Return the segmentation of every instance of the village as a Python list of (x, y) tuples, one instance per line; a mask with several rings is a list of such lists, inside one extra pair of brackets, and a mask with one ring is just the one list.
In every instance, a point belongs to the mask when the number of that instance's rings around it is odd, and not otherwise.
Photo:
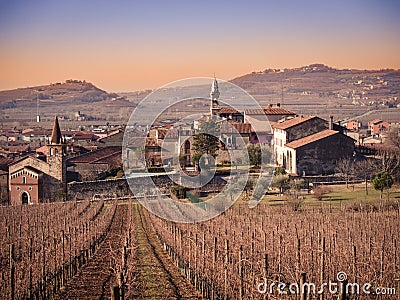
[[(160, 173), (173, 170), (172, 165), (178, 160), (181, 168), (190, 173), (199, 172), (198, 165), (199, 151), (194, 144), (203, 124), (213, 121), (217, 126), (217, 146), (212, 153), (217, 170), (244, 164), (240, 159), (235, 160), (228, 155), (231, 150), (241, 153), (250, 147), (263, 147), (273, 154), (267, 164), (278, 169), (292, 180), (303, 179), (307, 184), (315, 182), (344, 182), (350, 180), (372, 182), (380, 167), (370, 167), (362, 173), (357, 164), (383, 161), (383, 168), (395, 178), (398, 178), (398, 163), (396, 159), (399, 149), (399, 132), (400, 120), (372, 120), (365, 125), (357, 121), (340, 122), (333, 116), (326, 120), (316, 116), (304, 116), (285, 108), (279, 103), (272, 103), (262, 108), (250, 108), (240, 111), (232, 107), (219, 105), (220, 92), (218, 86), (218, 82), (215, 78), (210, 88), (209, 111), (193, 121), (155, 125), (147, 129), (139, 126), (128, 136), (129, 141), (125, 148), (127, 160), (124, 165), (122, 148), (125, 131), (125, 126), (104, 124), (90, 130), (63, 130), (56, 115), (54, 119), (53, 128), (3, 128), (0, 137), (0, 198), (2, 204), (28, 204), (59, 201), (75, 199), (77, 194), (82, 198), (92, 198), (102, 192), (89, 187), (95, 182), (103, 183), (110, 180), (124, 181), (129, 173), (147, 172)], [(130, 194), (129, 189), (125, 188), (117, 193), (110, 191), (107, 197), (126, 196)], [(172, 141), (175, 148), (169, 151), (165, 145)], [(142, 152), (144, 164), (137, 161), (139, 152)], [(251, 168), (258, 164), (252, 161)], [(139, 140), (145, 141), (140, 145)]]

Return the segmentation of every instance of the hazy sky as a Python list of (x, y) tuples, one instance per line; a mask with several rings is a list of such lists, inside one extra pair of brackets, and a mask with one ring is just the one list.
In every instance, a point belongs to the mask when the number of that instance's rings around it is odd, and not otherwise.
[(108, 91), (130, 91), (149, 88), (153, 89), (172, 81), (188, 77), (211, 76), (215, 73), (217, 77), (227, 80), (246, 73), (271, 68), (298, 67), (314, 63), (323, 63), (333, 67), (369, 69), (391, 68), (400, 69), (400, 0), (327, 0), (303, 1), (299, 0), (255, 1), (160, 1), (126, 1), (78, 0), (58, 1), (50, 0), (6, 1), (0, 0), (0, 89), (7, 89), (59, 82), (69, 79), (84, 79)]

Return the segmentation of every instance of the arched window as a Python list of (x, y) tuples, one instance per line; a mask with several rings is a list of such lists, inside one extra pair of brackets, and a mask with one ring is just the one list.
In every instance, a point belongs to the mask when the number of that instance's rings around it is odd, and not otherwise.
[(22, 178), (22, 184), (26, 184), (26, 178), (24, 175)]

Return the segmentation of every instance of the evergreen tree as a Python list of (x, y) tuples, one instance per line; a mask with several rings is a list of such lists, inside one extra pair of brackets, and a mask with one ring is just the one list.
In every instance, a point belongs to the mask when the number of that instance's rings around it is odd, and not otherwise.
[(196, 154), (195, 158), (196, 157), (200, 158), (202, 154), (207, 154), (212, 156), (215, 158), (219, 149), (219, 129), (218, 124), (211, 120), (209, 121), (202, 121), (200, 124), (200, 133), (196, 134), (193, 138), (193, 149)]
[(384, 189), (390, 189), (393, 184), (393, 180), (389, 173), (385, 171), (382, 171), (377, 173), (372, 183), (375, 190), (379, 190), (380, 192), (380, 197), (382, 200), (382, 194)]

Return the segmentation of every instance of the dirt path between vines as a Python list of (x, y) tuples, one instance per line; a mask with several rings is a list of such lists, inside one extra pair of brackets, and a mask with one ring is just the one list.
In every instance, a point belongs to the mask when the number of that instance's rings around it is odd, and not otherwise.
[(88, 300), (97, 299), (111, 299), (110, 284), (115, 284), (115, 276), (111, 267), (111, 259), (110, 250), (115, 251), (122, 247), (123, 240), (121, 237), (126, 229), (125, 222), (126, 224), (127, 210), (126, 205), (117, 205), (116, 213), (108, 234), (96, 252), (91, 258), (73, 278), (68, 281), (66, 285), (55, 299), (63, 299), (67, 300), (72, 299)]
[[(135, 270), (135, 282), (127, 291), (125, 299), (203, 299), (200, 295), (180, 272), (163, 249), (161, 244), (157, 237), (144, 208), (138, 204), (134, 204), (133, 212), (136, 231)], [(109, 232), (107, 236), (96, 252), (86, 265), (72, 278), (55, 298), (64, 300), (75, 299), (83, 300), (102, 299), (111, 299), (110, 289), (110, 285), (115, 283), (115, 276), (111, 268), (111, 263), (110, 250), (115, 251), (122, 246), (123, 240), (121, 237), (126, 230), (127, 214), (128, 209), (127, 205), (118, 205), (115, 217), (113, 221)]]
[(137, 280), (138, 284), (137, 289), (132, 295), (134, 299), (202, 299), (202, 297), (179, 271), (167, 254), (163, 249), (161, 244), (157, 237), (144, 208), (138, 204), (134, 210), (134, 217), (136, 228), (136, 237), (137, 247), (136, 251), (137, 263)]

